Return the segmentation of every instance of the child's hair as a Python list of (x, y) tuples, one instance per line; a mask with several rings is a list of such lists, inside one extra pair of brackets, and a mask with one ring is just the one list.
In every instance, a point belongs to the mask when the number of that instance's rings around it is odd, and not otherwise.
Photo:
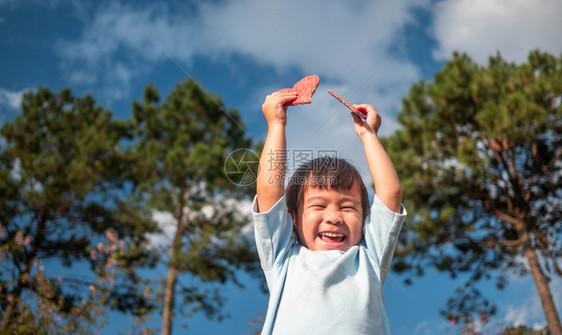
[(337, 190), (350, 190), (356, 183), (359, 187), (361, 196), (361, 202), (363, 213), (363, 219), (365, 219), (369, 212), (369, 201), (366, 187), (360, 174), (355, 167), (345, 160), (337, 157), (324, 156), (312, 160), (299, 166), (290, 179), (286, 191), (286, 200), (289, 214), (296, 215), (301, 212), (304, 199), (304, 193), (308, 187)]

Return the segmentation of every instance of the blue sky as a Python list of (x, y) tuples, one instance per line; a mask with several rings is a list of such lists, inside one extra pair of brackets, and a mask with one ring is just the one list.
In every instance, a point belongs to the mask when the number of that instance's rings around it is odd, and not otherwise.
[[(266, 95), (280, 88), (289, 87), (306, 75), (315, 74), (320, 77), (320, 85), (310, 105), (289, 109), (287, 134), (289, 148), (293, 150), (321, 149), (332, 150), (355, 163), (366, 176), (368, 170), (350, 117), (326, 91), (330, 88), (353, 103), (371, 103), (383, 117), (382, 135), (389, 135), (398, 127), (395, 117), (411, 84), (421, 79), (430, 80), (455, 49), (466, 52), (477, 62), (486, 64), (488, 56), (500, 51), (504, 58), (516, 62), (524, 61), (529, 51), (536, 48), (558, 55), (562, 52), (562, 2), (556, 0), (516, 1), (463, 0), (447, 1), (414, 0), (410, 1), (304, 1), (222, 0), (186, 2), (169, 0), (156, 3), (145, 1), (107, 1), (85, 2), (76, 0), (34, 1), (0, 0), (0, 124), (17, 116), (22, 93), (44, 85), (54, 91), (70, 86), (77, 95), (92, 94), (98, 103), (113, 110), (117, 118), (129, 118), (131, 101), (142, 99), (143, 87), (152, 82), (164, 98), (183, 78), (193, 77), (206, 89), (223, 97), (227, 107), (240, 109), (249, 134), (257, 139), (265, 138), (266, 126), (261, 113), (261, 105)], [(385, 287), (385, 302), (394, 334), (442, 334), (447, 325), (437, 313), (460, 282), (430, 271), (411, 286), (403, 286), (401, 276), (392, 274)], [(268, 297), (257, 292), (255, 281), (245, 278), (246, 290), (227, 286), (224, 291), (229, 300), (225, 308), (233, 317), (221, 323), (210, 322), (200, 315), (188, 321), (192, 333), (243, 333), (251, 329), (248, 319), (265, 312)], [(492, 321), (536, 325), (545, 324), (533, 281), (513, 276), (511, 284), (504, 291), (496, 292), (491, 285), (485, 289), (499, 308), (498, 316)], [(127, 331), (127, 317), (113, 315), (105, 332)], [(551, 287), (560, 311), (562, 305), (562, 283), (558, 279)]]

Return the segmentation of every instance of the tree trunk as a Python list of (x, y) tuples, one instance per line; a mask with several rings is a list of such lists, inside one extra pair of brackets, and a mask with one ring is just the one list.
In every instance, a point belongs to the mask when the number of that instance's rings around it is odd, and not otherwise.
[(529, 264), (530, 270), (537, 288), (540, 298), (542, 306), (548, 326), (551, 335), (562, 335), (562, 327), (552, 295), (548, 284), (548, 280), (542, 270), (536, 252), (532, 246), (527, 229), (522, 225), (521, 233), (524, 241), (524, 252)]
[(185, 223), (183, 219), (184, 191), (182, 190), (180, 193), (178, 204), (175, 215), (177, 222), (177, 227), (171, 247), (171, 253), (170, 262), (168, 268), (168, 274), (166, 282), (166, 289), (163, 303), (162, 322), (162, 335), (170, 335), (172, 331), (173, 312), (174, 304), (175, 285), (177, 281), (177, 276), (179, 272), (178, 265), (178, 253), (181, 249), (182, 245), (182, 236), (185, 229)]
[[(168, 276), (166, 282), (166, 287), (164, 299), (163, 303), (162, 324), (162, 335), (170, 335), (172, 330), (173, 313), (174, 301), (175, 285), (177, 278), (177, 271), (173, 263), (171, 263), (168, 268)], [(175, 248), (172, 248), (172, 259), (175, 259), (176, 250)]]

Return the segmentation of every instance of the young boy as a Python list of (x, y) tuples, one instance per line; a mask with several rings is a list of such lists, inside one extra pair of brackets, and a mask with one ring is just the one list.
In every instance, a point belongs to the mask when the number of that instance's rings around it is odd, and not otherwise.
[(401, 204), (401, 188), (397, 174), (377, 135), (381, 123), (380, 116), (370, 104), (353, 106), (368, 115), (365, 121), (353, 114), (356, 132), (363, 144), (370, 172), (377, 192), (370, 213), (366, 188), (357, 170), (344, 160), (333, 158), (319, 158), (299, 167), (289, 182), (286, 193), (284, 189), (286, 140), (285, 134), (287, 103), (297, 98), (296, 93), (276, 93), (267, 96), (262, 109), (268, 125), (268, 132), (260, 162), (257, 180), (257, 193), (253, 210), (257, 248), (270, 293), (270, 300), (262, 334), (391, 334), (384, 305), (382, 288), (406, 213)]

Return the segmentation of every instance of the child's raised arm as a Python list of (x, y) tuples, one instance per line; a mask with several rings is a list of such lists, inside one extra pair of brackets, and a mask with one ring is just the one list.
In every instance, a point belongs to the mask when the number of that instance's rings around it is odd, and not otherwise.
[(399, 179), (393, 164), (381, 143), (377, 134), (381, 124), (381, 120), (380, 116), (372, 105), (362, 104), (352, 106), (361, 111), (367, 114), (365, 122), (358, 116), (352, 113), (355, 123), (355, 129), (357, 134), (363, 143), (365, 153), (371, 176), (373, 180), (377, 197), (392, 211), (399, 213), (401, 209), (402, 191)]
[(266, 139), (260, 159), (256, 184), (257, 184), (257, 199), (259, 212), (266, 212), (283, 196), (284, 190), (284, 184), (286, 169), (286, 141), (285, 128), (287, 121), (287, 104), (297, 98), (297, 93), (282, 93), (276, 92), (267, 96), (262, 107), (262, 111), (266, 119), (268, 126), (268, 130)]

